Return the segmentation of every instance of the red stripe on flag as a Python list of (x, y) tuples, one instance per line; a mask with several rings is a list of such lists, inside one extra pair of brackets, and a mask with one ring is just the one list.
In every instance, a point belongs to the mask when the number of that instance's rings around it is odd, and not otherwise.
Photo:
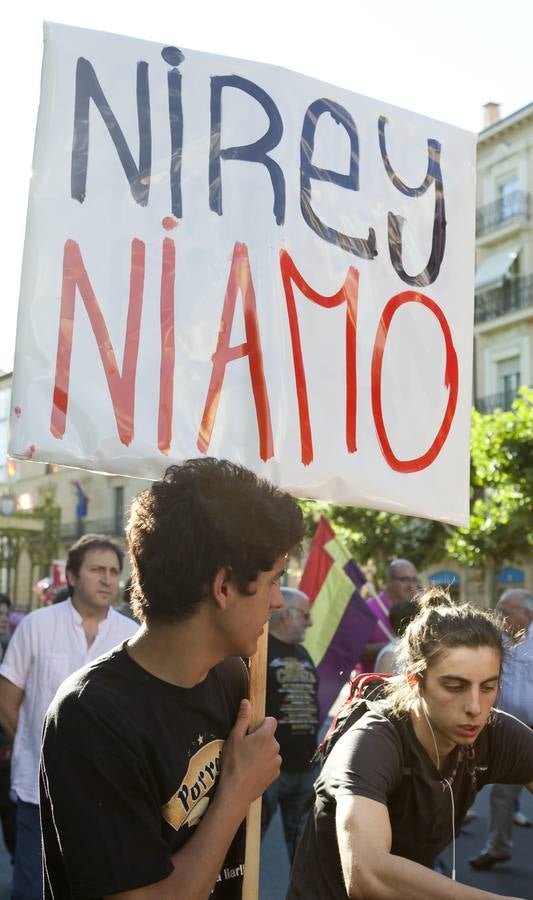
[(326, 517), (321, 517), (300, 582), (299, 587), (309, 598), (312, 605), (326, 579), (329, 572), (335, 562), (324, 546), (336, 536)]

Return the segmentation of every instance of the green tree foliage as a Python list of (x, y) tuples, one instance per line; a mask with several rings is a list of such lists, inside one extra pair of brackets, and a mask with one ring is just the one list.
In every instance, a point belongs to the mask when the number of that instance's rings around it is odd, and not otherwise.
[(339, 537), (360, 564), (365, 565), (370, 559), (376, 572), (376, 582), (382, 582), (389, 562), (394, 558), (407, 558), (420, 568), (442, 557), (445, 535), (445, 527), (442, 523), (398, 514), (352, 507), (338, 506), (317, 501), (301, 501), (309, 536), (314, 533), (319, 517), (323, 515), (331, 521)]
[(471, 442), (471, 510), (469, 528), (455, 528), (445, 541), (445, 552), (463, 564), (478, 568), (488, 564), (497, 569), (504, 561), (526, 556), (533, 550), (533, 389), (522, 388), (509, 411), (498, 410), (486, 416), (473, 411)]
[(533, 390), (524, 387), (508, 412), (498, 410), (486, 416), (473, 410), (471, 444), (471, 512), (469, 528), (456, 528), (433, 521), (391, 513), (341, 506), (315, 501), (301, 501), (310, 536), (314, 533), (320, 514), (327, 517), (356, 559), (363, 564), (371, 558), (377, 571), (377, 580), (381, 582), (388, 562), (395, 557), (408, 558), (420, 569), (447, 556), (462, 564), (481, 569), (489, 567), (495, 572), (505, 561), (528, 555), (533, 547)]

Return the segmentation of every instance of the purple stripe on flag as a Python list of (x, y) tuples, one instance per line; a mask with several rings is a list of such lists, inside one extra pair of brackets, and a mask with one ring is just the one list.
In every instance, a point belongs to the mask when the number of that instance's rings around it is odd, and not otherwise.
[(364, 574), (357, 564), (354, 559), (350, 559), (343, 568), (345, 573), (353, 582), (358, 590), (360, 590), (366, 582), (367, 580)]
[(325, 654), (318, 667), (319, 681), (319, 688), (318, 693), (320, 712), (320, 722), (324, 721), (343, 684), (347, 681), (361, 654), (375, 625), (376, 619), (361, 596), (355, 591), (347, 606), (336, 632)]

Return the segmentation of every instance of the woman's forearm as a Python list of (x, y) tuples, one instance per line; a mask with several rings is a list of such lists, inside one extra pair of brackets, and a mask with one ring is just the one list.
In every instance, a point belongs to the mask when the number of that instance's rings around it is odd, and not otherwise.
[(502, 895), (489, 892), (453, 881), (447, 877), (408, 859), (390, 854), (380, 854), (379, 859), (374, 859), (371, 866), (354, 867), (351, 873), (348, 893), (350, 898), (369, 900), (403, 900), (407, 897), (411, 900), (426, 900), (430, 897), (434, 900), (502, 900)]

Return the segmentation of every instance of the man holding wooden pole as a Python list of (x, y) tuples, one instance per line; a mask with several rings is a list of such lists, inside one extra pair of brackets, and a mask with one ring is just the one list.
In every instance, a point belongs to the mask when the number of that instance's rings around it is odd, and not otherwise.
[(244, 869), (244, 820), (251, 804), (280, 773), (279, 746), (274, 737), (276, 721), (268, 717), (250, 734), (251, 709), (247, 694), (247, 674), (240, 656), (252, 657), (273, 609), (283, 605), (279, 585), (288, 554), (303, 538), (302, 514), (293, 498), (238, 465), (206, 458), (173, 466), (134, 502), (127, 531), (133, 568), (133, 608), (143, 624), (135, 637), (70, 678), (60, 689), (49, 711), (45, 725), (41, 771), (41, 799), (46, 897), (116, 897), (124, 900), (241, 898)]

